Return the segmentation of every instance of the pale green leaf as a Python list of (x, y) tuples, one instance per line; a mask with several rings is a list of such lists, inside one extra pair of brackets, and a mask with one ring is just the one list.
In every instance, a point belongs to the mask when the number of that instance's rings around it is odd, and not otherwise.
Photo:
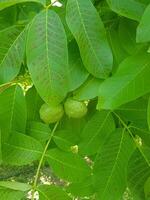
[(90, 168), (84, 160), (77, 154), (70, 153), (68, 152), (64, 152), (57, 149), (52, 149), (48, 151), (46, 155), (48, 163), (52, 168), (55, 174), (61, 178), (73, 182), (77, 182), (82, 181), (85, 177), (89, 176), (91, 172)]
[(40, 13), (33, 19), (32, 23), (29, 28), (28, 34), (27, 45), (27, 63), (31, 77), (36, 88), (39, 94), (45, 102), (53, 104), (57, 104), (61, 102), (67, 94), (68, 90), (68, 58), (67, 41), (64, 29), (62, 24), (58, 16), (54, 11), (46, 9)]
[(3, 200), (23, 200), (21, 199), (25, 196), (24, 192), (20, 191), (16, 191), (4, 188), (0, 188), (0, 198)]
[(79, 152), (82, 154), (87, 155), (91, 155), (96, 153), (102, 146), (106, 141), (110, 135), (111, 133), (115, 128), (115, 124), (112, 116), (110, 112), (104, 111), (99, 112), (97, 111), (87, 123), (83, 130), (81, 134), (81, 140), (79, 144)]
[(7, 164), (14, 165), (24, 165), (29, 164), (34, 161), (39, 159), (43, 150), (43, 148), (41, 144), (35, 139), (31, 137), (21, 133), (16, 132), (12, 132), (10, 137), (8, 141), (3, 144), (2, 149), (3, 162)]
[(138, 54), (130, 57), (129, 57), (123, 61), (120, 65), (118, 70), (117, 71), (114, 75), (103, 82), (100, 86), (99, 92), (99, 96), (98, 109), (115, 109), (123, 104), (134, 100), (144, 95), (149, 92), (150, 92), (150, 80), (149, 76), (150, 72), (150, 55), (142, 52)]
[(22, 91), (21, 87), (17, 86), (13, 86), (9, 88), (0, 93), (0, 121), (1, 133), (2, 141), (7, 140), (8, 137), (11, 131), (25, 132), (26, 122), (26, 109), (25, 98)]
[(57, 186), (49, 185), (42, 185), (38, 187), (39, 197), (40, 195), (40, 200), (71, 200), (71, 196), (70, 198), (67, 193), (61, 188)]
[(140, 19), (143, 13), (146, 6), (145, 5), (141, 3), (136, 1), (137, 0), (107, 0), (107, 2), (111, 9), (115, 12), (122, 16), (138, 21), (140, 21)]
[(84, 0), (68, 0), (67, 7), (66, 15), (67, 23), (78, 44), (80, 51), (81, 56), (85, 67), (93, 76), (100, 78), (105, 78), (108, 76), (112, 69), (112, 65), (113, 61), (112, 53), (107, 40), (104, 26), (95, 8), (90, 0), (82, 1)]
[(14, 79), (19, 72), (21, 65), (21, 64), (23, 61), (25, 50), (26, 29), (24, 27), (20, 26), (13, 26), (9, 27), (0, 31), (0, 50), (1, 48), (0, 55), (0, 84), (1, 84), (5, 83)]
[(108, 141), (104, 144), (96, 158), (94, 165), (94, 179), (96, 190), (98, 194), (99, 199), (107, 200), (110, 199), (117, 200), (121, 199), (122, 196), (126, 188), (126, 172), (128, 161), (134, 149), (133, 141), (132, 140), (126, 131), (122, 129), (118, 129), (112, 133), (112, 135)]

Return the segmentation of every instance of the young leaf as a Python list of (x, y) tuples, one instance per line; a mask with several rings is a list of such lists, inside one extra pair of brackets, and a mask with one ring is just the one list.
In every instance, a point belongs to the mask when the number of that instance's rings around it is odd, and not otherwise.
[(25, 49), (26, 29), (24, 27), (20, 26), (13, 26), (9, 27), (0, 31), (0, 50), (1, 48), (0, 57), (0, 84), (1, 84), (5, 83), (14, 79), (19, 72), (21, 65), (21, 64), (23, 61), (25, 50)]
[(102, 82), (102, 80), (92, 77), (90, 77), (83, 85), (74, 92), (74, 97), (72, 98), (79, 100), (79, 101), (92, 99), (98, 96), (99, 88), (99, 87)]
[(0, 94), (0, 121), (1, 133), (2, 141), (6, 141), (11, 131), (25, 132), (26, 122), (26, 110), (25, 97), (24, 97), (22, 89), (18, 86), (15, 85), (5, 90), (1, 93)]
[(61, 200), (71, 200), (71, 199), (65, 191), (59, 187), (51, 185), (50, 186), (48, 185), (42, 185), (38, 187), (39, 197), (40, 195), (40, 200), (58, 200), (56, 199)]
[(0, 0), (0, 10), (1, 10), (14, 5), (17, 4), (21, 3), (32, 2), (39, 3), (43, 5), (45, 4), (46, 0)]
[(149, 42), (150, 40), (150, 33), (149, 35), (150, 29), (150, 25), (149, 21), (150, 17), (150, 3), (145, 10), (140, 22), (140, 23), (137, 29), (136, 41), (139, 42)]
[(149, 92), (150, 92), (150, 86), (149, 88), (150, 82), (149, 76), (150, 72), (150, 55), (145, 53), (139, 53), (139, 54), (131, 56), (126, 59), (121, 63), (117, 72), (110, 78), (109, 78), (103, 82), (100, 86), (99, 92), (99, 96), (98, 109), (115, 109), (123, 104), (134, 100), (144, 95)]
[(88, 122), (83, 130), (81, 134), (81, 140), (79, 144), (79, 152), (82, 154), (86, 155), (90, 155), (95, 154), (98, 150), (106, 141), (107, 140), (111, 133), (115, 128), (115, 124), (112, 116), (110, 112), (104, 111), (100, 111), (102, 112), (96, 112), (93, 116)]
[(134, 199), (137, 200), (145, 199), (144, 189), (144, 185), (147, 180), (150, 176), (150, 155), (149, 157), (150, 148), (145, 147), (145, 148), (140, 147), (140, 151), (138, 150), (135, 151), (132, 156), (129, 162), (128, 171), (128, 184), (129, 188), (131, 191)]
[(80, 51), (80, 52), (84, 65), (89, 72), (90, 73), (94, 76), (100, 78), (105, 78), (108, 76), (112, 69), (112, 65), (113, 61), (112, 53), (107, 40), (105, 31), (104, 26), (98, 14), (91, 1), (89, 0), (84, 1), (82, 0), (68, 0), (67, 6), (66, 17), (67, 23), (78, 44)]
[(115, 12), (122, 16), (138, 21), (140, 21), (140, 19), (143, 13), (146, 6), (145, 5), (141, 3), (136, 1), (137, 0), (107, 0), (107, 2), (111, 9)]
[(38, 141), (31, 137), (21, 133), (16, 132), (12, 132), (11, 135), (11, 136), (8, 141), (3, 144), (2, 148), (3, 162), (7, 164), (14, 165), (24, 165), (29, 164), (34, 161), (39, 159), (43, 150), (43, 148), (41, 144)]
[(58, 16), (54, 11), (46, 9), (37, 15), (33, 20), (28, 32), (27, 47), (27, 62), (30, 74), (34, 84), (39, 94), (46, 103), (51, 104), (57, 104), (61, 102), (67, 94), (68, 90), (68, 60), (67, 41), (64, 29), (62, 24)]
[(91, 171), (89, 167), (83, 159), (77, 154), (70, 153), (68, 152), (64, 152), (57, 149), (52, 149), (48, 151), (46, 155), (48, 163), (49, 163), (53, 170), (56, 175), (59, 176), (59, 177), (72, 182), (77, 182), (81, 181), (86, 177), (90, 175)]
[(112, 133), (112, 135), (108, 141), (104, 144), (96, 158), (94, 165), (94, 180), (99, 199), (107, 200), (112, 198), (113, 195), (113, 200), (117, 200), (121, 198), (126, 188), (126, 172), (128, 161), (134, 149), (133, 141), (132, 140), (126, 131), (122, 129), (118, 129)]

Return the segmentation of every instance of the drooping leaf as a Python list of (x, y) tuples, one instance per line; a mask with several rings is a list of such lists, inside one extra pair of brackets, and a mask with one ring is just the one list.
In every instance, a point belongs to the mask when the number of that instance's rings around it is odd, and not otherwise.
[(89, 176), (91, 172), (90, 168), (84, 160), (77, 154), (70, 153), (68, 152), (64, 152), (57, 149), (52, 149), (48, 151), (46, 155), (48, 163), (52, 168), (55, 174), (61, 178), (62, 178), (69, 181), (74, 182), (82, 181), (85, 177)]
[(59, 187), (51, 185), (42, 185), (38, 187), (39, 197), (40, 195), (40, 200), (58, 200), (56, 199), (63, 200), (71, 200), (71, 199), (65, 191)]
[(81, 140), (79, 144), (79, 152), (82, 154), (87, 155), (91, 155), (96, 153), (99, 149), (105, 142), (107, 140), (111, 133), (115, 128), (115, 124), (112, 116), (110, 112), (104, 111), (100, 111), (102, 112), (96, 112), (90, 120), (88, 121), (81, 134)]
[(15, 86), (10, 87), (5, 90), (1, 93), (0, 94), (0, 121), (1, 133), (2, 141), (6, 141), (11, 131), (25, 132), (26, 122), (26, 110), (25, 97), (24, 97), (22, 89), (18, 86), (15, 85)]
[(112, 135), (108, 141), (103, 145), (99, 153), (96, 158), (94, 165), (94, 179), (96, 190), (98, 194), (99, 199), (107, 200), (112, 198), (113, 196), (113, 200), (117, 200), (121, 198), (126, 188), (126, 173), (128, 161), (134, 149), (133, 141), (132, 140), (126, 131), (122, 129), (118, 129), (112, 133)]
[(27, 62), (30, 74), (34, 84), (39, 94), (45, 102), (53, 104), (57, 104), (61, 102), (67, 94), (68, 90), (68, 60), (67, 41), (64, 29), (62, 24), (58, 16), (54, 11), (46, 9), (40, 13), (34, 18), (32, 23), (30, 27), (29, 27), (27, 43)]
[(104, 26), (98, 14), (91, 1), (89, 0), (84, 1), (82, 0), (68, 0), (67, 6), (67, 10), (66, 15), (67, 23), (79, 46), (80, 52), (85, 68), (94, 76), (100, 78), (106, 78), (109, 74), (111, 72), (113, 60), (112, 55), (112, 53), (107, 40), (105, 31)]
[(79, 88), (74, 92), (74, 99), (81, 100), (79, 101), (85, 100), (89, 100), (94, 98), (98, 96), (99, 92), (99, 87), (102, 82), (102, 80), (100, 79), (94, 78), (92, 77), (90, 78)]
[(0, 0), (0, 10), (1, 10), (14, 5), (16, 4), (30, 2), (41, 3), (39, 4), (45, 5), (46, 0)]
[(41, 122), (31, 121), (29, 121), (27, 125), (27, 134), (32, 137), (41, 142), (41, 143), (45, 143), (48, 139), (51, 133), (51, 131), (48, 125)]
[(13, 26), (9, 27), (0, 31), (0, 50), (1, 48), (0, 55), (0, 84), (1, 84), (5, 83), (14, 79), (19, 72), (21, 65), (21, 64), (23, 61), (25, 50), (25, 49), (26, 29), (24, 27), (20, 26)]
[(41, 144), (35, 139), (31, 137), (21, 133), (16, 132), (12, 132), (10, 137), (8, 141), (3, 144), (2, 148), (3, 162), (7, 164), (14, 165), (24, 165), (29, 164), (34, 161), (39, 159), (43, 150), (43, 148)]
[(140, 21), (140, 19), (143, 13), (146, 6), (145, 5), (141, 3), (136, 1), (137, 0), (107, 0), (107, 2), (111, 9), (115, 12), (122, 16), (138, 21)]
[(150, 25), (149, 21), (150, 17), (150, 3), (145, 10), (140, 22), (140, 23), (137, 29), (136, 41), (139, 42), (149, 42), (150, 40), (150, 33), (149, 35), (150, 29)]
[(122, 62), (119, 67), (119, 68), (115, 74), (110, 78), (109, 78), (103, 82), (100, 86), (99, 93), (99, 98), (98, 109), (115, 109), (123, 104), (134, 100), (144, 95), (150, 91), (149, 85), (150, 83), (149, 75), (150, 73), (150, 55), (142, 52), (138, 54), (130, 57), (129, 57)]
[(133, 197), (134, 200), (138, 200), (145, 199), (144, 189), (144, 185), (146, 181), (150, 176), (150, 158), (149, 151), (150, 153), (150, 148), (145, 147), (145, 148), (140, 147), (140, 150), (136, 150), (133, 154), (129, 162), (128, 171), (128, 185), (130, 190), (131, 190)]
[(87, 78), (89, 74), (88, 73), (84, 67), (84, 66), (81, 59), (77, 44), (76, 45), (75, 41), (73, 41), (69, 43), (69, 48), (68, 46), (69, 54), (69, 85), (70, 91), (72, 91), (79, 87)]

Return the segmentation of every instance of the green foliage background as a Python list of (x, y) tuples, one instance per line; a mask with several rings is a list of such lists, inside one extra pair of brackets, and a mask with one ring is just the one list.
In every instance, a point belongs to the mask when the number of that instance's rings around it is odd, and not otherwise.
[[(31, 191), (31, 199), (34, 200), (35, 191), (38, 191), (40, 200), (64, 200), (79, 199), (102, 200), (121, 200), (125, 199), (140, 200), (150, 200), (150, 101), (149, 97), (150, 91), (150, 0), (60, 0), (62, 7), (55, 7), (57, 1), (52, 3), (45, 0), (0, 0), (0, 160), (1, 168), (11, 167), (15, 169), (21, 167), (27, 167), (35, 166), (35, 175), (30, 183), (18, 181), (11, 181), (4, 178), (0, 179), (0, 198), (4, 200), (19, 200), (26, 199), (29, 191)], [(43, 123), (39, 115), (39, 109), (43, 103), (56, 106), (65, 102), (67, 97), (71, 97), (76, 100), (86, 102), (88, 109), (87, 115), (80, 119), (72, 119), (65, 115), (58, 123), (48, 125)], [(42, 185), (38, 180), (41, 172), (45, 167), (49, 168), (59, 181), (61, 180), (63, 184)]]

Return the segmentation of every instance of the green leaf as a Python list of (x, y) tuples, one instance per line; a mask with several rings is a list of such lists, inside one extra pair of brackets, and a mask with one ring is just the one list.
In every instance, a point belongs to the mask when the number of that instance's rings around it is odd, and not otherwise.
[(72, 33), (76, 40), (79, 47), (81, 56), (86, 69), (94, 76), (100, 78), (105, 78), (108, 76), (112, 69), (112, 65), (113, 61), (112, 53), (107, 40), (104, 26), (98, 14), (91, 1), (89, 0), (84, 1), (82, 0), (68, 0), (67, 6), (66, 17), (67, 23)]
[(147, 114), (147, 120), (149, 129), (150, 131), (150, 97), (148, 101)]
[(118, 129), (112, 133), (112, 135), (108, 141), (104, 144), (96, 158), (94, 165), (94, 179), (95, 185), (99, 198), (100, 199), (107, 200), (112, 198), (113, 195), (113, 200), (117, 200), (121, 198), (126, 188), (126, 172), (128, 161), (134, 149), (133, 141), (132, 140), (126, 131), (122, 129)]
[(16, 4), (30, 2), (34, 2), (39, 3), (43, 5), (45, 4), (46, 0), (0, 0), (0, 10), (1, 10), (14, 5)]
[(102, 146), (106, 141), (110, 135), (111, 133), (115, 128), (115, 124), (112, 116), (110, 112), (104, 111), (100, 111), (102, 112), (96, 112), (89, 121), (88, 121), (81, 134), (81, 140), (79, 144), (79, 152), (82, 154), (87, 155), (91, 155), (96, 153)]
[(143, 98), (140, 98), (136, 100), (128, 103), (124, 105), (123, 105), (116, 110), (116, 112), (120, 115), (127, 121), (133, 123), (131, 124), (137, 127), (143, 128), (147, 128), (147, 107), (148, 103), (147, 99)]
[(102, 80), (92, 77), (90, 77), (83, 85), (74, 92), (74, 96), (73, 98), (81, 101), (84, 100), (89, 100), (94, 98), (98, 96), (99, 92), (98, 94), (99, 90), (99, 87), (102, 82)]
[(149, 92), (150, 92), (150, 86), (149, 88), (150, 82), (149, 76), (150, 72), (150, 55), (145, 53), (140, 53), (127, 58), (121, 63), (117, 72), (110, 78), (109, 78), (103, 82), (100, 86), (99, 92), (99, 96), (98, 109), (115, 109), (123, 104), (134, 100), (144, 95)]
[(149, 21), (150, 17), (150, 3), (145, 10), (140, 22), (140, 23), (137, 29), (136, 41), (139, 42), (149, 42), (150, 40), (150, 33), (149, 35), (150, 29), (150, 25)]
[(136, 41), (136, 34), (137, 22), (129, 20), (130, 19), (124, 19), (124, 18), (120, 20), (119, 27), (119, 35), (120, 41), (122, 45), (122, 46), (128, 54), (132, 55), (133, 54), (134, 54), (140, 50), (143, 46), (143, 44), (137, 44)]
[(140, 19), (144, 11), (145, 7), (145, 5), (136, 1), (137, 0), (107, 0), (107, 2), (111, 9), (118, 14), (125, 17), (138, 21), (140, 21)]
[(56, 199), (63, 200), (71, 200), (71, 199), (65, 191), (59, 187), (51, 185), (42, 185), (38, 187), (39, 197), (40, 195), (40, 200), (58, 200)]
[(8, 142), (5, 142), (2, 147), (3, 162), (7, 164), (14, 165), (24, 165), (29, 164), (34, 161), (39, 159), (43, 150), (43, 148), (41, 144), (38, 141), (31, 137), (17, 132), (12, 132)]
[(19, 72), (21, 65), (21, 64), (23, 61), (25, 50), (25, 49), (26, 29), (21, 26), (13, 26), (9, 27), (0, 31), (0, 50), (1, 48), (0, 57), (0, 84), (1, 84), (5, 83), (14, 79)]
[(27, 125), (27, 134), (32, 137), (41, 142), (41, 143), (45, 143), (48, 140), (51, 133), (51, 131), (49, 127), (49, 125), (39, 122), (33, 121), (29, 121)]
[(54, 11), (46, 9), (37, 15), (33, 20), (28, 32), (27, 47), (27, 62), (30, 74), (34, 84), (39, 94), (46, 103), (51, 104), (57, 104), (61, 102), (67, 94), (68, 90), (68, 60), (67, 41), (64, 29), (62, 24), (58, 16)]
[(79, 197), (92, 196), (90, 195), (94, 194), (95, 191), (94, 190), (92, 176), (88, 177), (82, 181), (80, 182), (71, 183), (66, 189), (68, 193), (70, 193), (77, 197), (81, 196)]
[(25, 98), (22, 91), (21, 87), (17, 86), (12, 86), (0, 93), (0, 121), (1, 133), (2, 141), (6, 141), (11, 131), (25, 132), (26, 122), (26, 109)]
[(67, 152), (63, 152), (57, 149), (52, 149), (48, 151), (46, 155), (48, 163), (52, 168), (55, 174), (61, 178), (62, 178), (69, 181), (74, 182), (82, 181), (84, 178), (90, 175), (91, 171), (89, 167), (85, 161), (77, 154), (75, 154)]
[(23, 191), (27, 191), (31, 189), (31, 186), (29, 184), (23, 183), (12, 181), (0, 181), (0, 187), (3, 187), (8, 188), (14, 190)]
[(1, 199), (6, 200), (13, 200), (11, 199), (16, 200), (23, 200), (21, 199), (25, 196), (24, 192), (20, 191), (16, 191), (4, 188), (0, 188), (0, 195)]
[(88, 73), (84, 67), (84, 66), (81, 59), (77, 44), (76, 45), (75, 41), (73, 41), (69, 43), (69, 48), (68, 46), (69, 54), (69, 85), (70, 91), (72, 91), (79, 87), (87, 78), (89, 74)]
[(28, 120), (38, 120), (40, 119), (39, 112), (40, 108), (43, 103), (43, 101), (40, 97), (35, 88), (36, 87), (33, 87), (27, 91), (26, 95), (27, 111), (27, 116)]
[(149, 199), (150, 195), (150, 176), (146, 181), (144, 185), (144, 191), (146, 199)]
[(138, 200), (145, 199), (144, 189), (144, 185), (146, 181), (150, 176), (150, 158), (149, 151), (150, 153), (150, 148), (144, 148), (140, 147), (140, 150), (136, 150), (133, 154), (129, 162), (128, 171), (128, 185), (130, 190), (131, 190), (133, 197), (134, 200)]

